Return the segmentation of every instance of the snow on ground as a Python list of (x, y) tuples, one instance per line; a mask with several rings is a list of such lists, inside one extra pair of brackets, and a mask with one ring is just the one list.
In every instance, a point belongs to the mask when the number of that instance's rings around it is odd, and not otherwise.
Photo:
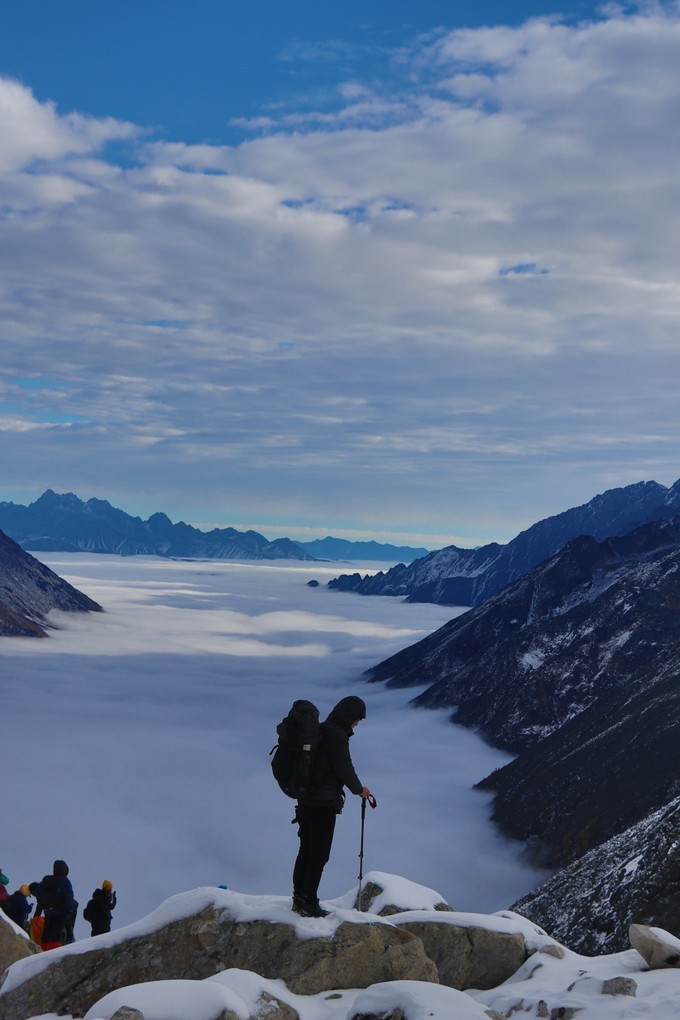
[[(460, 992), (447, 987), (416, 981), (399, 981), (377, 984), (367, 989), (350, 989), (304, 997), (290, 992), (283, 981), (265, 979), (245, 970), (229, 969), (202, 981), (180, 980), (157, 981), (120, 988), (103, 997), (86, 1013), (86, 1020), (109, 1020), (120, 1006), (131, 1006), (142, 1011), (146, 1020), (214, 1020), (226, 1008), (244, 1020), (253, 1015), (263, 993), (276, 997), (296, 1010), (302, 1020), (349, 1020), (354, 1014), (384, 1014), (398, 1007), (406, 1020), (485, 1020), (489, 1008), (507, 1016), (570, 1016), (569, 1010), (578, 1010), (578, 1020), (669, 1020), (680, 1015), (680, 972), (676, 970), (648, 971), (641, 956), (635, 950), (594, 958), (584, 957), (567, 950), (556, 956), (557, 944), (533, 923), (511, 912), (481, 915), (446, 914), (433, 909), (441, 894), (387, 873), (368, 873), (366, 878), (385, 887), (379, 902), (416, 906), (421, 917), (440, 923), (469, 923), (500, 931), (521, 932), (534, 953), (512, 978), (494, 990)], [(97, 945), (115, 945), (124, 939), (151, 932), (213, 904), (240, 920), (260, 919), (297, 925), (299, 937), (329, 936), (341, 921), (359, 923), (376, 917), (349, 909), (357, 890), (356, 886), (332, 903), (334, 915), (323, 919), (297, 919), (284, 897), (256, 897), (231, 891), (203, 888), (170, 898), (147, 918), (97, 939)], [(86, 941), (23, 960), (11, 966), (3, 991), (16, 986), (62, 955), (81, 954), (94, 944)], [(635, 981), (635, 995), (607, 994), (606, 983), (618, 978)], [(380, 923), (394, 923), (395, 917), (386, 917)], [(39, 1020), (57, 1020), (55, 1013)]]

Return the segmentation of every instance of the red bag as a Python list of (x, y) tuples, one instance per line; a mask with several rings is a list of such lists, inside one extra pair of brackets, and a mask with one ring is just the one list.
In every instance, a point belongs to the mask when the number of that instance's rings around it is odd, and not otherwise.
[(31, 920), (29, 926), (29, 934), (32, 941), (42, 948), (42, 935), (45, 923), (45, 918), (41, 915), (35, 915)]

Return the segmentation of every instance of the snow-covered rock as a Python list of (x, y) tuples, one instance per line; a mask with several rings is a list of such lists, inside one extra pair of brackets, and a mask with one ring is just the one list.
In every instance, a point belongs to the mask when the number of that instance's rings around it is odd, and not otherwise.
[(651, 969), (680, 968), (680, 940), (661, 929), (640, 924), (631, 924), (629, 931), (630, 945), (639, 952)]
[[(416, 907), (384, 918), (352, 910), (357, 888), (330, 904), (334, 913), (327, 919), (303, 919), (292, 914), (284, 897), (255, 897), (208, 888), (170, 898), (148, 917), (126, 928), (12, 964), (0, 991), (1, 1020), (57, 1020), (69, 1015), (87, 1020), (507, 1020), (518, 1015), (549, 1020), (628, 1020), (667, 1020), (680, 1015), (680, 987), (675, 969), (651, 970), (637, 949), (596, 958), (578, 955), (551, 939), (541, 928), (511, 910), (489, 915), (467, 914), (432, 909), (442, 900), (434, 891), (377, 871), (367, 875), (367, 881), (381, 887), (385, 905), (410, 903)], [(435, 980), (423, 980), (406, 975), (340, 988), (328, 986), (314, 993), (302, 993), (291, 987), (300, 974), (293, 969), (286, 977), (269, 978), (244, 967), (221, 964), (213, 929), (198, 930), (191, 946), (179, 936), (183, 928), (211, 912), (235, 927), (235, 940), (248, 939), (247, 929), (254, 921), (270, 925), (271, 931), (286, 924), (290, 939), (297, 944), (326, 942), (331, 948), (342, 928), (396, 930), (409, 923), (439, 925), (445, 942), (450, 929), (484, 930), (491, 934), (522, 936), (527, 950), (523, 964), (494, 987), (455, 989)], [(204, 978), (165, 973), (146, 980), (132, 977), (135, 963), (129, 951), (143, 946), (145, 938), (161, 961), (184, 956), (184, 968), (192, 969), (196, 961), (210, 959), (214, 973)], [(674, 948), (680, 941), (658, 928), (651, 933), (658, 944)], [(91, 965), (94, 961), (105, 976), (98, 995), (93, 996)], [(78, 975), (89, 987), (92, 998), (86, 1008), (78, 1002)], [(72, 999), (68, 1000), (61, 995), (61, 976), (71, 967)], [(41, 1004), (26, 993), (39, 981), (43, 996)], [(127, 972), (112, 966), (116, 959), (127, 958)], [(356, 957), (351, 965), (361, 974), (362, 962)], [(142, 969), (149, 962), (139, 958)]]
[(381, 886), (386, 902), (416, 904), (426, 909), (404, 910), (387, 918), (351, 909), (357, 890), (334, 902), (328, 918), (302, 918), (292, 912), (289, 898), (248, 896), (221, 889), (205, 888), (170, 898), (147, 918), (127, 928), (69, 945), (12, 965), (0, 990), (0, 1020), (19, 1020), (52, 1011), (94, 1015), (95, 1004), (120, 987), (142, 986), (132, 999), (110, 998), (106, 1009), (127, 1005), (143, 1010), (150, 983), (175, 981), (183, 996), (187, 982), (200, 982), (229, 968), (252, 972), (269, 981), (282, 981), (289, 992), (304, 996), (401, 980), (442, 984), (461, 989), (469, 985), (486, 988), (509, 977), (524, 961), (541, 931), (517, 915), (463, 914), (435, 909), (443, 901), (439, 894), (385, 873), (367, 874), (367, 882)]
[(27, 934), (6, 915), (0, 910), (0, 975), (4, 972), (12, 963), (40, 952), (39, 948), (28, 938)]

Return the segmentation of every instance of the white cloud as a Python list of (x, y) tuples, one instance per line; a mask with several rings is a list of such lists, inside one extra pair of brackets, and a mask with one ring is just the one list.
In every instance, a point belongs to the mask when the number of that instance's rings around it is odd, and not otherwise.
[[(677, 373), (680, 290), (673, 209), (677, 204), (680, 19), (673, 7), (569, 25), (541, 18), (522, 25), (452, 32), (402, 53), (402, 88), (351, 81), (340, 91), (336, 111), (292, 123), (288, 110), (268, 111), (267, 135), (233, 147), (146, 140), (136, 126), (59, 112), (16, 82), (0, 79), (0, 197), (4, 241), (0, 259), (0, 329), (6, 373), (51, 375), (52, 388), (27, 392), (8, 418), (91, 422), (51, 436), (26, 432), (6, 452), (15, 486), (58, 487), (55, 471), (76, 491), (86, 484), (119, 501), (153, 491), (169, 513), (203, 517), (221, 502), (240, 519), (259, 517), (262, 497), (282, 502), (296, 524), (354, 525), (353, 509), (361, 490), (365, 526), (403, 504), (395, 531), (420, 508), (416, 530), (461, 530), (461, 515), (479, 531), (480, 495), (489, 471), (508, 496), (508, 517), (520, 525), (587, 499), (609, 478), (642, 477), (653, 462), (660, 482), (677, 478), (677, 401), (670, 381)], [(136, 145), (120, 166), (106, 154), (109, 140)], [(175, 474), (187, 468), (191, 495), (177, 502)], [(602, 453), (618, 435), (627, 441), (618, 458)], [(405, 491), (403, 475), (420, 479)]]

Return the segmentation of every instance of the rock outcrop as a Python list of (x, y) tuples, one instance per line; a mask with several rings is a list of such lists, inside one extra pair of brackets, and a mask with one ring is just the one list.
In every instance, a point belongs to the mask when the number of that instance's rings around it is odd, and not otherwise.
[[(303, 919), (291, 912), (289, 898), (248, 896), (207, 887), (174, 897), (136, 925), (11, 964), (0, 989), (0, 1020), (36, 1020), (45, 1013), (94, 1020), (166, 1020), (170, 1016), (191, 1020), (297, 1020), (322, 1015), (329, 1020), (505, 1020), (518, 1014), (551, 1020), (578, 1020), (578, 1016), (680, 1016), (680, 987), (671, 974), (660, 975), (657, 968), (678, 968), (680, 940), (662, 929), (633, 924), (630, 930), (631, 949), (601, 957), (579, 955), (557, 943), (541, 928), (510, 910), (486, 915), (452, 912), (434, 891), (376, 871), (366, 876), (374, 906), (388, 911), (386, 918), (352, 909), (357, 889), (330, 904), (334, 912), (324, 919)], [(261, 971), (280, 976), (267, 979)]]
[(680, 940), (661, 929), (639, 924), (631, 924), (629, 931), (629, 938), (632, 947), (638, 951), (651, 969), (675, 969), (680, 968)]
[(0, 911), (0, 974), (4, 973), (9, 966), (19, 960), (39, 953), (40, 949), (24, 935), (19, 933), (18, 928)]
[(49, 952), (28, 965), (14, 965), (0, 991), (0, 1020), (19, 1020), (54, 1012), (80, 1016), (114, 988), (173, 978), (199, 981), (233, 967), (271, 979), (283, 979), (291, 992), (307, 996), (332, 989), (364, 988), (377, 983), (404, 980), (438, 983), (461, 989), (472, 983), (477, 987), (488, 987), (509, 977), (526, 958), (529, 951), (519, 927), (496, 917), (485, 931), (482, 916), (430, 911), (402, 912), (387, 919), (342, 909), (324, 920), (300, 919), (288, 909), (289, 901), (249, 897), (247, 912), (243, 906), (243, 897), (224, 891), (205, 889), (171, 899), (156, 914), (160, 917), (182, 915), (158, 925), (154, 914), (136, 926)]
[(455, 923), (455, 913), (451, 922), (435, 921), (430, 918), (410, 920), (406, 914), (392, 916), (392, 920), (401, 929), (417, 936), (423, 944), (426, 954), (436, 965), (440, 983), (455, 989), (462, 990), (470, 987), (488, 989), (500, 984), (517, 971), (527, 958), (527, 947), (524, 937), (518, 933), (501, 932), (482, 926), (481, 916), (478, 924), (461, 925)]

